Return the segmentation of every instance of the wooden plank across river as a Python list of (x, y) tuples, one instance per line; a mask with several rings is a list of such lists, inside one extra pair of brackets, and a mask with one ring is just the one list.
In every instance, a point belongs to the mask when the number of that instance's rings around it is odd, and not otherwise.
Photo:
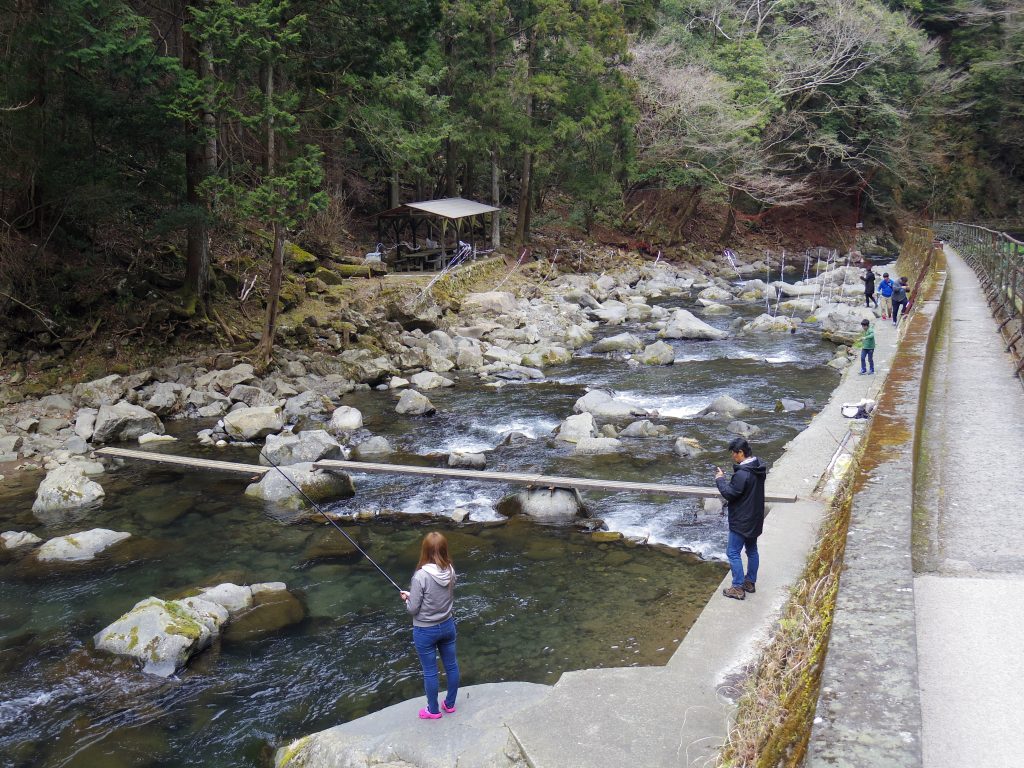
[[(565, 488), (616, 493), (621, 492), (712, 498), (719, 497), (718, 488), (713, 488), (660, 483), (644, 483), (603, 479), (551, 476), (529, 473), (512, 473), (439, 467), (430, 467), (337, 460), (321, 460), (313, 464), (314, 468), (328, 470), (343, 470), (362, 473), (388, 473), (503, 483), (545, 488)], [(234, 462), (229, 462), (118, 448), (102, 448), (96, 454), (113, 457), (140, 459), (195, 468), (254, 474), (264, 474), (273, 468), (267, 466)], [(766, 502), (791, 503), (798, 499), (793, 495), (765, 494)]]

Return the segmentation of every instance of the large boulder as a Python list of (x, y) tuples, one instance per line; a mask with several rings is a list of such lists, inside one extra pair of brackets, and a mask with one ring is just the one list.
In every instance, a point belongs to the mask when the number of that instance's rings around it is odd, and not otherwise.
[(562, 346), (541, 344), (534, 350), (522, 356), (522, 364), (539, 368), (567, 363), (572, 359), (572, 355), (571, 351)]
[(593, 390), (577, 400), (573, 409), (578, 413), (590, 413), (596, 418), (608, 421), (614, 421), (619, 422), (633, 419), (638, 417), (642, 418), (651, 415), (647, 410), (634, 405), (617, 400), (607, 393), (601, 390)]
[(697, 414), (702, 416), (715, 415), (726, 418), (732, 418), (748, 411), (750, 407), (727, 395), (720, 395)]
[(178, 412), (182, 406), (184, 387), (180, 384), (172, 382), (160, 382), (154, 386), (152, 392), (143, 407), (159, 416), (171, 415)]
[(308, 390), (286, 400), (284, 408), (284, 416), (292, 424), (304, 415), (328, 413), (333, 407), (331, 400), (323, 394), (314, 390)]
[(678, 339), (678, 338), (708, 340), (720, 340), (728, 337), (727, 333), (713, 327), (699, 319), (686, 309), (676, 309), (671, 316), (663, 329), (658, 332), (658, 337)]
[(521, 514), (546, 523), (568, 523), (585, 514), (586, 508), (577, 490), (564, 489), (544, 489), (536, 488), (521, 491), (501, 500), (497, 506), (499, 512), (507, 516)]
[(673, 447), (676, 454), (684, 458), (695, 458), (705, 452), (704, 449), (695, 438), (679, 437), (675, 442)]
[(33, 547), (40, 543), (42, 539), (34, 534), (24, 531), (6, 531), (0, 534), (0, 548), (11, 550)]
[(283, 408), (279, 405), (250, 408), (243, 408), (226, 414), (223, 420), (225, 433), (234, 440), (246, 442), (259, 439), (280, 432), (284, 426)]
[(374, 436), (356, 445), (353, 451), (354, 457), (359, 460), (364, 460), (383, 456), (394, 452), (394, 448), (390, 444), (387, 439), (381, 436)]
[(351, 478), (345, 472), (315, 470), (310, 462), (288, 466), (266, 472), (260, 481), (249, 485), (245, 490), (245, 494), (279, 506), (294, 509), (301, 509), (305, 502), (299, 490), (315, 502), (333, 500), (353, 496), (355, 491)]
[(211, 389), (226, 395), (236, 386), (240, 384), (245, 384), (256, 379), (254, 368), (251, 364), (240, 364), (226, 370), (220, 371), (212, 371), (196, 378), (195, 389)]
[(139, 602), (128, 612), (94, 636), (94, 644), (98, 650), (134, 658), (142, 664), (144, 672), (168, 678), (184, 666), (191, 656), (209, 646), (222, 624), (227, 621), (227, 612), (215, 603), (194, 599), (188, 601), (166, 601), (152, 597)]
[(698, 299), (703, 299), (718, 302), (729, 301), (735, 298), (733, 294), (726, 290), (717, 286), (712, 286), (705, 289), (698, 294)]
[(350, 434), (362, 428), (363, 424), (363, 418), (361, 413), (358, 409), (348, 406), (339, 406), (333, 413), (327, 428), (334, 434)]
[(873, 311), (865, 307), (853, 307), (841, 304), (819, 309), (815, 314), (820, 323), (823, 336), (835, 342), (844, 343), (852, 343), (858, 340), (862, 332), (861, 321), (866, 319), (873, 324), (877, 319)]
[(396, 406), (396, 412), (405, 415), (430, 415), (436, 412), (436, 409), (427, 397), (415, 390), (408, 389), (403, 391)]
[(310, 463), (325, 459), (343, 458), (344, 451), (341, 445), (326, 430), (307, 430), (296, 434), (268, 435), (259, 459), (261, 464), (291, 465), (301, 463)]
[(485, 453), (466, 452), (455, 450), (449, 454), (447, 461), (448, 467), (482, 470), (486, 468), (487, 463)]
[(646, 365), (670, 365), (674, 363), (675, 357), (675, 351), (672, 346), (663, 341), (659, 341), (647, 346), (633, 358)]
[(783, 315), (777, 315), (773, 316), (767, 313), (763, 313), (753, 320), (743, 326), (743, 333), (765, 332), (786, 333), (790, 333), (796, 330), (801, 324), (800, 320)]
[(594, 344), (593, 351), (602, 353), (619, 351), (632, 352), (638, 351), (644, 347), (639, 338), (629, 333), (623, 333), (617, 335), (601, 339)]
[(103, 405), (113, 405), (123, 398), (127, 390), (127, 385), (124, 379), (118, 375), (112, 375), (96, 380), (75, 385), (72, 391), (72, 400), (75, 406), (82, 407), (99, 408)]
[(130, 537), (130, 533), (98, 528), (50, 539), (41, 545), (36, 552), (36, 556), (39, 561), (55, 561), (74, 562), (91, 560), (98, 554), (112, 546)]
[(667, 427), (656, 425), (648, 420), (641, 420), (632, 423), (625, 428), (619, 433), (619, 437), (627, 437), (640, 438), (657, 437), (668, 432)]
[(140, 406), (123, 401), (113, 405), (100, 405), (91, 438), (94, 443), (133, 440), (146, 433), (163, 434), (164, 426), (157, 415)]
[(39, 485), (32, 509), (36, 513), (47, 513), (79, 508), (96, 502), (106, 494), (101, 486), (87, 477), (82, 467), (76, 463), (69, 463), (58, 467), (50, 471)]
[(583, 437), (575, 443), (574, 454), (601, 454), (617, 452), (622, 446), (621, 441), (617, 439), (608, 437)]
[(597, 433), (594, 418), (591, 413), (581, 413), (569, 417), (561, 422), (556, 435), (557, 439), (565, 442), (576, 443), (581, 439), (596, 437)]
[(424, 390), (454, 386), (455, 382), (432, 371), (423, 371), (410, 377), (410, 384), (417, 389)]
[(462, 310), (477, 310), (481, 312), (495, 314), (507, 314), (512, 312), (517, 308), (518, 302), (510, 292), (492, 291), (488, 292), (467, 294), (461, 301)]
[(273, 406), (278, 404), (278, 398), (266, 391), (258, 387), (245, 384), (239, 384), (232, 388), (228, 394), (228, 398), (233, 402), (241, 402), (250, 407), (254, 407)]

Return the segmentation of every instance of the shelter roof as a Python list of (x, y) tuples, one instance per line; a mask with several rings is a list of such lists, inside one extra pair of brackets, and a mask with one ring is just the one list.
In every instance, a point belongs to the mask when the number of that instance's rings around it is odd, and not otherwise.
[(453, 220), (476, 215), (498, 211), (498, 208), (463, 198), (458, 197), (407, 203), (379, 214), (381, 216), (393, 216), (414, 213), (423, 213)]

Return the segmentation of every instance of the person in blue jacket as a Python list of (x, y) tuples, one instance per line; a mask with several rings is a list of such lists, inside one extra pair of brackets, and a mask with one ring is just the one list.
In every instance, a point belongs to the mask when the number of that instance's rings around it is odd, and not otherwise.
[[(753, 454), (749, 444), (744, 438), (735, 438), (729, 444), (734, 463), (734, 475), (727, 481), (721, 468), (716, 468), (715, 481), (720, 493), (727, 502), (729, 531), (727, 549), (732, 575), (732, 585), (722, 591), (726, 597), (743, 600), (746, 594), (755, 592), (759, 563), (757, 540), (763, 531), (765, 484), (768, 466)], [(741, 557), (741, 550), (746, 550), (747, 566), (745, 573)]]
[(881, 297), (881, 319), (889, 319), (892, 315), (892, 296), (894, 287), (894, 283), (890, 278), (888, 272), (884, 272), (883, 277), (878, 286), (878, 293)]

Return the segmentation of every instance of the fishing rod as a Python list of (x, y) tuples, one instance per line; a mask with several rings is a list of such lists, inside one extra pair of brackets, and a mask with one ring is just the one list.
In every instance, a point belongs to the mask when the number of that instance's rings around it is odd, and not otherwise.
[(272, 460), (267, 455), (264, 450), (260, 448), (260, 456), (264, 459), (286, 479), (317, 512), (352, 544), (359, 553), (368, 561), (400, 592), (404, 591), (364, 549), (350, 536), (315, 502)]

